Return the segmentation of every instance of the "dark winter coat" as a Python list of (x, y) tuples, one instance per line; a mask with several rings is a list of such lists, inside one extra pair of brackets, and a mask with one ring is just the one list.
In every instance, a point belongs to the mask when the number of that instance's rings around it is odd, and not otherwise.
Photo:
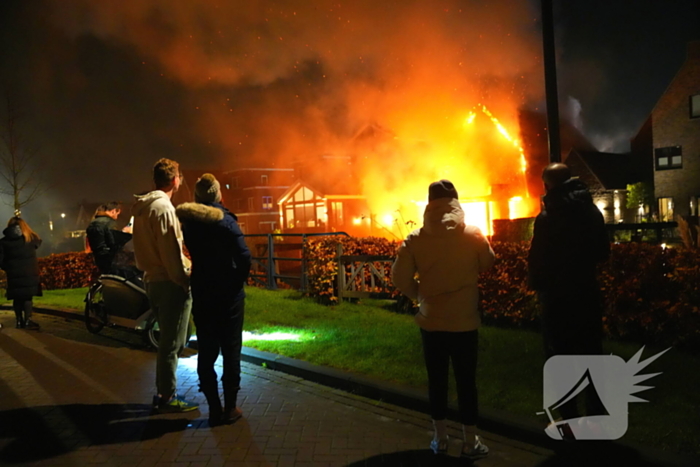
[(201, 303), (212, 303), (212, 308), (221, 306), (228, 307), (245, 296), (243, 287), (247, 280), (251, 265), (251, 254), (245, 243), (243, 235), (238, 225), (236, 216), (219, 204), (185, 203), (177, 206), (176, 213), (181, 221), (185, 245), (191, 256), (192, 262), (192, 271), (190, 281), (193, 298), (193, 313), (204, 309)]
[(130, 234), (113, 229), (116, 223), (114, 219), (106, 215), (98, 215), (89, 225), (86, 230), (88, 243), (92, 252), (97, 266), (101, 273), (106, 274), (110, 272), (116, 255), (123, 246), (133, 237)]
[(27, 244), (18, 225), (12, 225), (3, 231), (4, 236), (0, 241), (0, 266), (7, 274), (7, 290), (6, 295), (8, 299), (28, 299), (34, 296), (41, 296), (40, 277), (36, 251), (41, 244), (40, 238)]
[(610, 245), (602, 214), (594, 204), (590, 193), (586, 185), (578, 179), (570, 179), (562, 185), (549, 191), (544, 198), (545, 209), (537, 216), (534, 227), (534, 233), (528, 257), (529, 273), (529, 283), (532, 289), (540, 291), (566, 289), (571, 290), (593, 287), (597, 288), (596, 269), (597, 264), (608, 259), (610, 252)]

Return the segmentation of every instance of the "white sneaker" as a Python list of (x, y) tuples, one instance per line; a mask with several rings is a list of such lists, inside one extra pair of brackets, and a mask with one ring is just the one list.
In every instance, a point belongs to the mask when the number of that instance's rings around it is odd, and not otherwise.
[(484, 444), (480, 440), (477, 435), (476, 441), (474, 446), (465, 450), (464, 447), (461, 454), (461, 458), (465, 458), (473, 461), (487, 457), (489, 453), (489, 448)]

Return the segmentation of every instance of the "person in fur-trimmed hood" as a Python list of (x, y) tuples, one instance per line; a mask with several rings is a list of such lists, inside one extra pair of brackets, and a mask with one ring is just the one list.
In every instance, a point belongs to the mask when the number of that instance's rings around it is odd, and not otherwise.
[(464, 440), (462, 456), (472, 460), (487, 456), (488, 449), (476, 435), (477, 409), (476, 376), (477, 350), (477, 330), (481, 322), (478, 310), (478, 293), (477, 282), (479, 273), (493, 266), (495, 255), (488, 242), (477, 227), (466, 225), (456, 188), (449, 180), (439, 180), (429, 186), (429, 202), (425, 209), (423, 227), (411, 233), (400, 246), (392, 271), (392, 279), (396, 287), (407, 296), (419, 302), (420, 308), (414, 319), (420, 327), (428, 376), (431, 413), (435, 429), (431, 449), (437, 454), (446, 452), (448, 445), (446, 426), (449, 360), (452, 360), (457, 386), (460, 418), (462, 423)]
[[(197, 180), (195, 187), (195, 203), (182, 203), (175, 210), (183, 226), (184, 241), (192, 260), (191, 286), (193, 297), (192, 311), (196, 326), (199, 353), (197, 369), (201, 388), (209, 405), (209, 424), (216, 425), (235, 422), (243, 413), (236, 406), (238, 392), (240, 388), (240, 359), (244, 313), (244, 285), (247, 280), (251, 264), (251, 255), (237, 221), (237, 217), (221, 204), (220, 184), (213, 175), (207, 173)], [(220, 352), (223, 357), (223, 372), (224, 408), (219, 398), (217, 379), (214, 364)]]

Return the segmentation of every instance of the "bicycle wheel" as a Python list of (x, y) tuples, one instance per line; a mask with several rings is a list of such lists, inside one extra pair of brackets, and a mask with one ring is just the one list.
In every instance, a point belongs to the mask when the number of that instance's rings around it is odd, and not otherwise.
[[(158, 348), (158, 343), (160, 335), (160, 331), (158, 323), (154, 315), (151, 315), (148, 319), (144, 332), (144, 340), (145, 344), (152, 347), (156, 349)], [(192, 317), (188, 324), (187, 332), (185, 340), (185, 347), (188, 344), (194, 332), (194, 327)]]
[(104, 327), (106, 323), (106, 311), (102, 296), (102, 284), (99, 283), (92, 286), (88, 292), (85, 299), (85, 324), (88, 331), (94, 334), (99, 333)]

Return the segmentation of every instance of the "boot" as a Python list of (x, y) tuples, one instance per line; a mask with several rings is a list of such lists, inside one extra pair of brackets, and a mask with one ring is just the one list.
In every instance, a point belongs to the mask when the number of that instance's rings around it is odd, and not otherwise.
[(217, 426), (223, 424), (223, 416), (222, 418), (223, 411), (221, 401), (218, 392), (218, 388), (208, 388), (206, 389), (202, 388), (202, 392), (203, 392), (207, 401), (209, 408), (209, 415), (208, 420), (210, 426)]
[(22, 311), (19, 311), (19, 312), (15, 310), (16, 320), (16, 327), (17, 329), (21, 329), (25, 327), (25, 321), (23, 317)]

